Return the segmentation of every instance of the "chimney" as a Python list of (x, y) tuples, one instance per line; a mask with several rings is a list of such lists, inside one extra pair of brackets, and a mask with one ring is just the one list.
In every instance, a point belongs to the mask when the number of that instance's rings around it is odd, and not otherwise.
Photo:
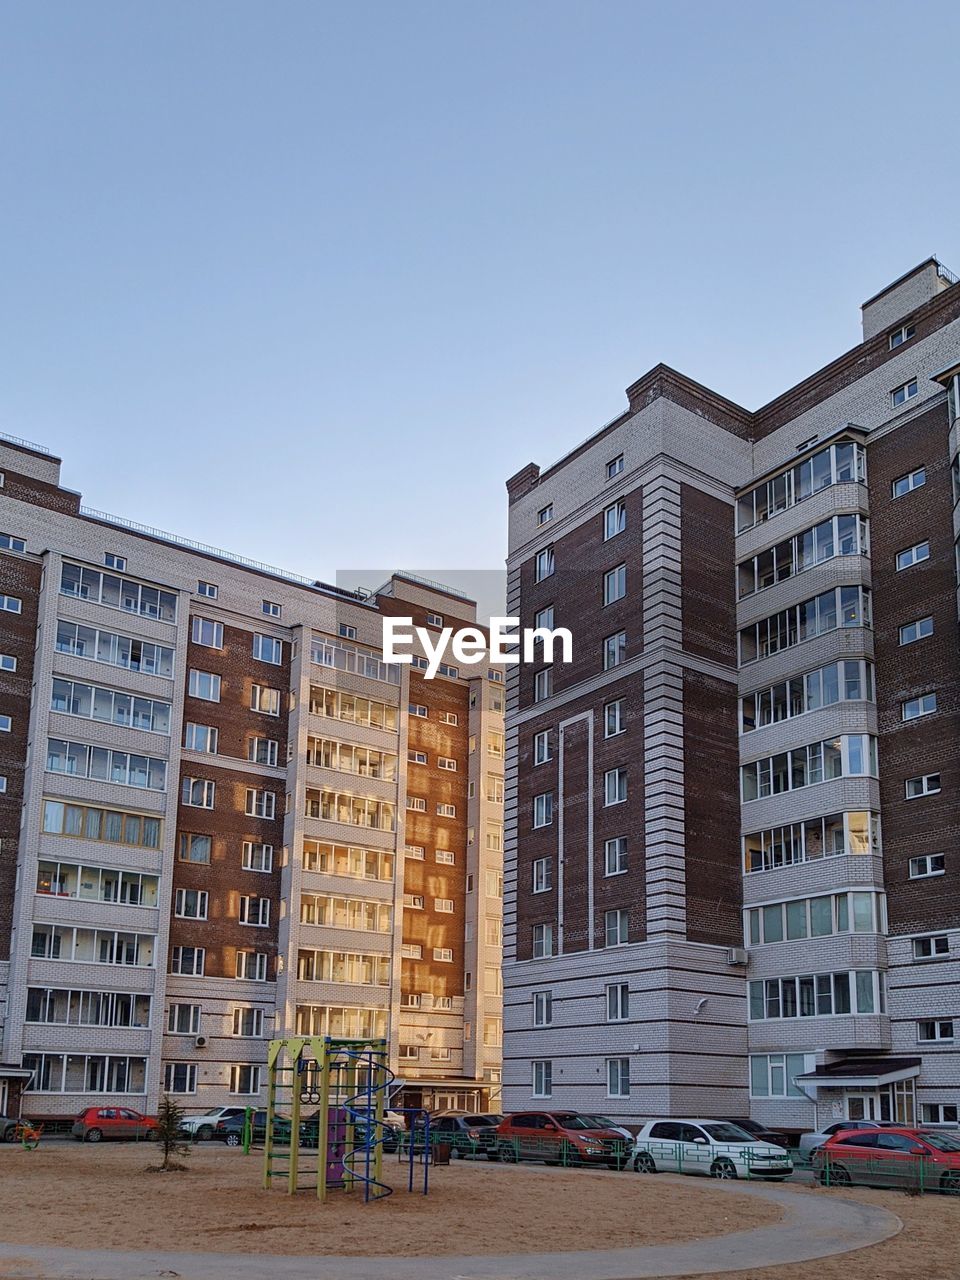
[(537, 486), (540, 474), (540, 469), (538, 465), (531, 462), (506, 481), (506, 486), (511, 506), (527, 493)]

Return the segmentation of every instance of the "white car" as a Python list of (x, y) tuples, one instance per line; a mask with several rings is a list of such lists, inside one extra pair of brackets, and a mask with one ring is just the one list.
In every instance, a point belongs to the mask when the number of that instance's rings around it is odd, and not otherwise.
[(218, 1121), (226, 1119), (236, 1115), (243, 1115), (246, 1109), (243, 1107), (229, 1106), (216, 1107), (206, 1113), (184, 1117), (181, 1126), (181, 1131), (186, 1135), (197, 1140), (204, 1141), (212, 1138)]
[(783, 1148), (757, 1140), (744, 1130), (729, 1122), (706, 1119), (651, 1120), (642, 1126), (635, 1140), (633, 1167), (638, 1172), (675, 1172), (706, 1175), (720, 1179), (747, 1178), (784, 1179), (791, 1174), (793, 1167), (790, 1157)]

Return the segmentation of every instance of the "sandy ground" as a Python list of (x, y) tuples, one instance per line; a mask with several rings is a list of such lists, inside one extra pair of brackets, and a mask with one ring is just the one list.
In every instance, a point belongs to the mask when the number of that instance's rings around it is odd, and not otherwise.
[[(957, 1280), (960, 1275), (960, 1199), (936, 1195), (910, 1196), (898, 1191), (844, 1187), (842, 1197), (888, 1209), (903, 1221), (905, 1229), (897, 1236), (882, 1243), (856, 1252), (806, 1263), (734, 1272), (735, 1280), (911, 1280)], [(816, 1196), (839, 1195), (837, 1191), (815, 1187), (797, 1187), (801, 1194)], [(695, 1280), (715, 1280), (710, 1272)], [(718, 1256), (722, 1257), (723, 1245), (721, 1240), (718, 1244)]]
[(384, 1172), (400, 1189), (386, 1200), (365, 1206), (360, 1194), (333, 1193), (324, 1207), (308, 1192), (290, 1198), (284, 1191), (260, 1189), (261, 1158), (210, 1143), (192, 1146), (185, 1172), (161, 1175), (147, 1170), (158, 1162), (156, 1148), (126, 1143), (91, 1145), (47, 1143), (31, 1154), (13, 1146), (0, 1146), (0, 1237), (10, 1244), (288, 1254), (429, 1255), (553, 1251), (671, 1243), (774, 1223), (780, 1216), (774, 1207), (719, 1192), (702, 1181), (642, 1178), (628, 1171), (616, 1176), (587, 1170), (547, 1171), (536, 1165), (505, 1169), (484, 1161), (460, 1161), (431, 1169), (430, 1196), (408, 1195), (404, 1171), (388, 1156)]

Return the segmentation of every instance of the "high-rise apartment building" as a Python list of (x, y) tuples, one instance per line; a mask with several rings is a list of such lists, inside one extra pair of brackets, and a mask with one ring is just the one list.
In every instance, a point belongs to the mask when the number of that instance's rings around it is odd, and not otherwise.
[(795, 1131), (843, 1117), (956, 1122), (960, 1103), (960, 651), (957, 542), (960, 531), (960, 284), (932, 258), (863, 304), (863, 342), (755, 413), (660, 365), (628, 389), (629, 409), (543, 472), (531, 463), (510, 480), (509, 610), (525, 625), (564, 626), (573, 632), (574, 660), (515, 668), (507, 689), (504, 1101), (507, 1107), (573, 1106), (634, 1120), (657, 1114), (744, 1115)]
[(503, 685), (498, 668), (446, 666), (427, 680), (420, 655), (409, 666), (382, 661), (382, 616), (400, 614), (429, 629), (475, 623), (474, 602), (440, 585), (397, 573), (377, 593), (352, 592), (303, 579), (80, 507), (80, 496), (60, 486), (59, 460), (26, 443), (0, 438), (0, 1110), (56, 1118), (99, 1103), (152, 1111), (164, 1092), (191, 1108), (263, 1098), (267, 1040), (279, 1035), (389, 1036), (391, 1064), (408, 1105), (486, 1107), (500, 1095), (503, 777)]

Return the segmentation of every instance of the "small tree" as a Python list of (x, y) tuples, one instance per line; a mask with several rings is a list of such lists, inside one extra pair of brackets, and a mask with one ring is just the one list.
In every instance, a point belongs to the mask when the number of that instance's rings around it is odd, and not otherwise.
[(157, 1137), (163, 1151), (163, 1159), (158, 1171), (168, 1171), (184, 1168), (170, 1159), (175, 1154), (184, 1155), (188, 1154), (188, 1148), (183, 1140), (182, 1129), (184, 1113), (181, 1107), (166, 1094), (161, 1100), (158, 1110), (158, 1120)]

